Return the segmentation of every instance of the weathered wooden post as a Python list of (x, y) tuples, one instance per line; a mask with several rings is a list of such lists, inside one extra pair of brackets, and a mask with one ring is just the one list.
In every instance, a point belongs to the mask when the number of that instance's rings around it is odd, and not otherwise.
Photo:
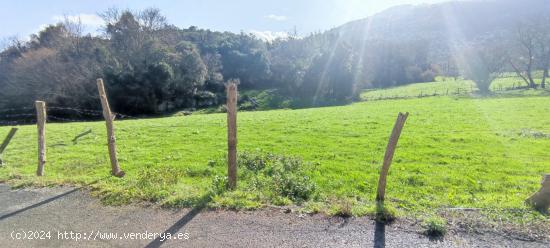
[(35, 101), (35, 105), (37, 113), (37, 120), (38, 142), (38, 162), (37, 173), (36, 171), (37, 176), (43, 176), (44, 172), (44, 168), (46, 161), (46, 135), (45, 131), (46, 121), (47, 116), (46, 115), (46, 103), (42, 101)]
[(526, 204), (530, 205), (531, 206), (535, 209), (541, 212), (547, 212), (550, 207), (550, 174), (546, 174), (545, 176), (544, 174), (543, 180), (541, 184), (541, 189), (526, 200)]
[(237, 96), (237, 86), (238, 80), (231, 80), (226, 84), (227, 96), (227, 128), (228, 136), (228, 189), (235, 189), (237, 184)]
[(117, 177), (122, 177), (126, 174), (120, 168), (117, 158), (116, 145), (116, 141), (114, 129), (114, 123), (115, 115), (112, 114), (108, 101), (104, 86), (103, 80), (101, 78), (97, 80), (97, 85), (102, 106), (104, 119), (106, 120), (107, 136), (109, 155), (112, 168), (111, 174)]
[(383, 202), (385, 198), (385, 192), (387, 175), (389, 171), (390, 166), (392, 162), (395, 151), (400, 135), (409, 113), (408, 112), (404, 114), (403, 113), (399, 113), (390, 137), (389, 142), (387, 146), (383, 164), (380, 174), (376, 199), (379, 202)]
[(0, 146), (0, 166), (4, 165), (3, 164), (2, 158), (2, 154), (8, 145), (9, 143), (16, 133), (18, 129), (19, 128), (12, 128)]

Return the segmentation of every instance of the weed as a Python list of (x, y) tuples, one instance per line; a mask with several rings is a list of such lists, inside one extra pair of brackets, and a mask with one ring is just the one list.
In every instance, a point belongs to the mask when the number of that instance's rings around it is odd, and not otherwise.
[(446, 224), (447, 226), (447, 221), (443, 218), (436, 216), (435, 216), (425, 219), (422, 225), (423, 226), (425, 230), (425, 234), (431, 237), (442, 237), (447, 233), (447, 229)]
[(346, 218), (353, 216), (353, 212), (352, 212), (354, 203), (353, 205), (353, 201), (347, 198), (337, 200), (334, 204), (331, 204), (332, 206), (329, 212), (331, 215)]
[(251, 181), (250, 185), (250, 190), (271, 191), (273, 198), (284, 197), (296, 202), (300, 202), (307, 201), (315, 191), (316, 185), (307, 174), (307, 169), (314, 169), (311, 165), (303, 162), (300, 158), (269, 154), (251, 153), (245, 152), (240, 154), (238, 161), (239, 167), (246, 170), (242, 173)]

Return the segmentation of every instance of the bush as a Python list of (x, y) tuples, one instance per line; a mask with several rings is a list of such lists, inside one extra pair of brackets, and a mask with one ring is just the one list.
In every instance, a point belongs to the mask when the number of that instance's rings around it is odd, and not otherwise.
[(440, 237), (444, 236), (447, 232), (446, 226), (448, 222), (444, 219), (436, 216), (437, 217), (431, 217), (424, 220), (423, 226), (425, 229), (425, 234), (431, 237)]
[[(313, 197), (316, 191), (316, 185), (307, 174), (314, 169), (312, 163), (304, 163), (300, 158), (269, 154), (244, 152), (238, 154), (238, 187), (236, 191), (224, 193), (228, 179), (224, 176), (215, 176), (212, 182), (212, 192), (218, 196), (215, 200), (221, 205), (228, 207), (239, 207), (230, 205), (238, 202), (233, 199), (225, 199), (234, 196), (236, 192), (243, 193), (240, 195), (254, 196), (258, 202), (268, 203), (278, 205), (291, 205), (293, 202), (300, 203), (307, 201)], [(210, 167), (227, 167), (226, 162), (212, 160), (208, 163)]]
[(252, 91), (244, 92), (242, 97), (240, 101), (239, 110), (266, 110), (284, 108), (290, 108), (292, 104), (288, 97), (284, 96), (278, 90), (274, 89), (272, 90), (256, 91)]
[(340, 199), (334, 203), (332, 207), (329, 212), (331, 215), (346, 218), (353, 216), (353, 207), (354, 203), (349, 199), (345, 198), (344, 199)]
[(271, 192), (274, 200), (277, 196), (286, 197), (293, 201), (303, 202), (309, 199), (315, 191), (316, 185), (307, 174), (306, 168), (311, 167), (311, 164), (304, 163), (300, 158), (270, 154), (246, 153), (239, 154), (238, 161), (238, 167), (245, 169), (243, 173), (245, 177), (249, 177), (251, 180), (250, 186), (255, 190), (266, 190)]
[(219, 194), (223, 193), (226, 189), (227, 188), (228, 178), (225, 176), (220, 176), (216, 175), (213, 179), (212, 184), (212, 189), (213, 193), (218, 194)]

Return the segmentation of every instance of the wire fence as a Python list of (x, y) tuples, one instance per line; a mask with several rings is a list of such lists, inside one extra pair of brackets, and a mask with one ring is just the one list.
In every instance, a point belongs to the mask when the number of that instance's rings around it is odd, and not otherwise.
[[(103, 119), (103, 114), (102, 110), (73, 108), (67, 107), (47, 106), (47, 122), (60, 122), (62, 123), (71, 122), (99, 121)], [(0, 109), (0, 126), (35, 124), (36, 122), (36, 117), (35, 108), (28, 108), (24, 107), (22, 108), (12, 108)], [(120, 113), (113, 113), (118, 120), (135, 119), (139, 119), (139, 117), (129, 115)]]
[[(383, 92), (377, 95), (371, 96), (366, 96), (362, 97), (362, 101), (375, 101), (388, 100), (409, 99), (413, 99), (430, 97), (449, 96), (470, 96), (479, 90), (472, 85), (469, 87), (465, 87), (449, 88), (429, 90), (425, 90), (415, 91), (418, 93), (391, 93), (391, 90), (387, 90), (387, 92)], [(502, 85), (498, 85), (491, 88), (491, 91), (496, 92), (501, 92), (512, 91), (522, 89), (526, 89), (529, 87), (514, 84), (507, 87)]]
[[(460, 138), (472, 139), (472, 134), (486, 135), (484, 136), (475, 136), (483, 140), (483, 137), (491, 136), (540, 138), (546, 138), (550, 139), (550, 130), (533, 128), (523, 128), (519, 129), (511, 128), (496, 130), (486, 127), (440, 130), (431, 129), (427, 126), (419, 125), (411, 123), (413, 125), (408, 125), (404, 131), (405, 135), (411, 135), (417, 138), (422, 138), (445, 139), (449, 144), (458, 142), (457, 148), (461, 147)], [(47, 108), (47, 122), (61, 123), (91, 121), (99, 121), (103, 120), (103, 110), (74, 108), (68, 107), (51, 106)], [(432, 154), (433, 157), (446, 157), (464, 159), (509, 159), (536, 162), (546, 162), (549, 160), (548, 156), (538, 155), (525, 155), (509, 153), (503, 153), (497, 156), (489, 154), (482, 154), (476, 151), (456, 150), (456, 154)], [(18, 108), (0, 109), (0, 126), (28, 124), (36, 123), (36, 117), (35, 108)], [(181, 128), (189, 127), (189, 125), (184, 123), (174, 122), (165, 123), (161, 122), (156, 122), (141, 127), (144, 129), (154, 129)], [(424, 146), (413, 141), (409, 142), (405, 141), (399, 145), (403, 149), (427, 149), (432, 151), (439, 145), (429, 146)], [(223, 118), (221, 120), (200, 122), (199, 126), (203, 127), (210, 126), (224, 128), (226, 124)], [(139, 117), (113, 112), (117, 120), (140, 119)], [(334, 132), (322, 134), (336, 138), (340, 138), (344, 137), (349, 133), (341, 132)], [(363, 131), (351, 134), (355, 136), (367, 135)], [(457, 92), (464, 92), (464, 90), (457, 90)], [(453, 138), (453, 140), (449, 140), (445, 138)]]

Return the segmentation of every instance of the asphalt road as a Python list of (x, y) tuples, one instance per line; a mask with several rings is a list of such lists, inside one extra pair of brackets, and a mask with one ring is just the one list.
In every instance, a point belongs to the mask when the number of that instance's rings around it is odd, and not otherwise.
[(251, 212), (209, 211), (197, 209), (185, 209), (169, 210), (151, 206), (128, 206), (118, 207), (104, 206), (86, 190), (65, 187), (11, 190), (8, 186), (0, 184), (0, 247), (178, 247), (550, 247), (550, 243), (516, 240), (493, 234), (477, 234), (455, 233), (449, 234), (442, 240), (432, 240), (421, 234), (421, 230), (412, 225), (401, 223), (386, 226), (378, 224), (367, 218), (330, 218), (319, 215), (305, 216), (294, 213), (285, 213), (277, 208)]

